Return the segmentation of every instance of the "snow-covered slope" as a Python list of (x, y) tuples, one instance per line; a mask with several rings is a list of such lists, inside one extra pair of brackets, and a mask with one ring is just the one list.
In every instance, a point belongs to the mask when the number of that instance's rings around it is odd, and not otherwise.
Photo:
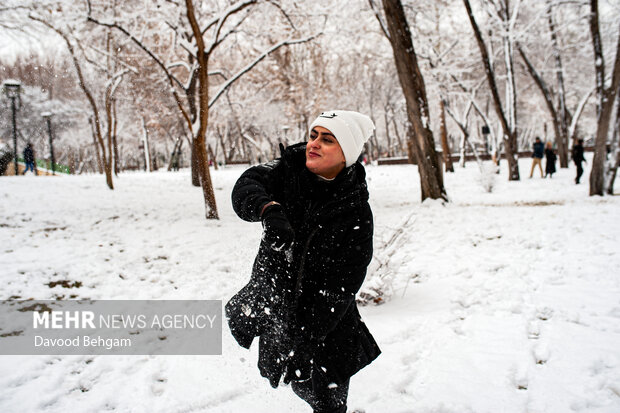
[[(361, 312), (384, 354), (352, 379), (348, 407), (365, 409), (366, 413), (497, 413), (620, 412), (620, 200), (616, 197), (588, 198), (586, 184), (573, 184), (574, 169), (560, 170), (552, 180), (528, 179), (530, 159), (521, 160), (522, 182), (507, 182), (503, 168), (493, 193), (486, 193), (477, 182), (478, 169), (474, 163), (444, 177), (452, 203), (420, 202), (417, 170), (411, 166), (368, 166), (369, 187), (376, 225), (375, 260), (370, 268), (391, 280), (391, 298), (384, 305), (363, 307)], [(243, 168), (233, 167), (213, 172), (221, 221), (205, 221), (200, 188), (191, 187), (188, 172), (128, 173), (115, 180), (116, 191), (108, 191), (102, 176), (52, 177), (8, 177), (0, 179), (0, 298), (185, 299), (227, 299), (247, 281), (261, 232), (260, 224), (247, 224), (236, 217), (230, 203), (230, 190)], [(311, 411), (287, 386), (272, 390), (256, 369), (257, 347), (247, 351), (238, 347), (224, 326), (223, 356), (0, 356), (0, 412), (61, 412), (70, 411), (268, 413)], [(45, 285), (65, 279), (75, 288)]]

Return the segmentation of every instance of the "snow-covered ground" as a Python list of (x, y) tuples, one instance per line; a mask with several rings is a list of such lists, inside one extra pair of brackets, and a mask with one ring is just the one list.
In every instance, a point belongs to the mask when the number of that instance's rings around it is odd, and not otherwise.
[[(487, 194), (476, 180), (478, 169), (475, 162), (444, 177), (452, 203), (421, 202), (416, 168), (411, 166), (367, 167), (372, 207), (376, 218), (375, 257), (370, 269), (393, 276), (392, 298), (382, 305), (361, 307), (361, 313), (384, 353), (376, 361), (352, 378), (348, 408), (363, 408), (368, 413), (509, 413), (620, 412), (620, 199), (616, 197), (588, 197), (587, 176), (579, 187), (573, 183), (574, 167), (561, 171), (552, 179), (528, 179), (530, 159), (522, 159), (520, 182), (507, 182), (504, 164), (493, 192)], [(230, 190), (244, 167), (232, 167), (213, 172), (221, 221), (205, 221), (201, 190), (190, 186), (188, 172), (127, 173), (115, 180), (116, 190), (108, 191), (102, 176), (0, 178), (0, 298), (29, 299), (227, 299), (247, 281), (261, 233), (261, 224), (247, 224), (236, 217), (230, 204)], [(247, 351), (237, 346), (225, 325), (222, 356), (0, 356), (0, 412), (165, 412), (262, 413), (307, 412), (311, 409), (285, 386), (273, 391), (256, 369), (257, 347)], [(47, 282), (63, 280), (82, 283), (74, 288), (48, 287)]]

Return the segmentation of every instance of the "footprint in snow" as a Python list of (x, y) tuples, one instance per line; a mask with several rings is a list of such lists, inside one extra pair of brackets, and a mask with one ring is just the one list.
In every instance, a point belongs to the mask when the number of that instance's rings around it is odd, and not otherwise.
[(535, 361), (537, 365), (542, 365), (546, 364), (550, 357), (550, 351), (548, 345), (544, 343), (539, 343), (541, 344), (536, 345), (533, 350), (533, 356)]
[(411, 386), (417, 376), (417, 371), (410, 371), (405, 374), (398, 380), (394, 382), (392, 388), (401, 394), (409, 394), (410, 392), (408, 388)]
[(414, 352), (403, 356), (401, 358), (401, 363), (403, 366), (407, 366), (415, 363), (420, 359), (420, 355), (418, 352)]
[(517, 390), (528, 390), (529, 381), (528, 366), (524, 363), (520, 363), (519, 365), (515, 365), (511, 370), (511, 380)]
[(151, 392), (156, 396), (160, 396), (164, 393), (165, 389), (165, 384), (167, 380), (164, 378), (160, 376), (154, 376), (154, 383), (152, 383), (151, 388)]
[(528, 324), (527, 332), (528, 338), (534, 340), (539, 338), (540, 336), (540, 325), (539, 321), (535, 320), (531, 320)]
[(554, 310), (548, 307), (543, 307), (538, 309), (537, 308), (537, 312), (536, 317), (541, 320), (545, 321), (549, 319), (553, 316)]

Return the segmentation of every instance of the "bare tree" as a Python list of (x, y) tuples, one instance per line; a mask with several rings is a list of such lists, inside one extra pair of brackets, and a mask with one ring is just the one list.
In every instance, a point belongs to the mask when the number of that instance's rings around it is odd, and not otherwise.
[(607, 183), (606, 186), (607, 195), (614, 195), (614, 184), (617, 173), (617, 170), (620, 165), (620, 92), (616, 98), (616, 120), (612, 140), (610, 147), (610, 156), (608, 163), (606, 178)]
[[(565, 122), (566, 114), (567, 113), (563, 102), (557, 110), (553, 100), (553, 95), (551, 90), (545, 81), (539, 73), (534, 67), (529, 58), (528, 58), (520, 45), (518, 45), (517, 49), (529, 73), (542, 94), (551, 117), (554, 130), (555, 140), (558, 146), (559, 158), (561, 167), (568, 167), (567, 148), (567, 136), (568, 128)], [(563, 97), (558, 100), (563, 101)], [(563, 116), (560, 111), (564, 112)]]
[(560, 167), (564, 168), (568, 167), (568, 132), (570, 117), (566, 104), (566, 95), (564, 81), (564, 71), (561, 52), (558, 43), (556, 25), (553, 12), (552, 1), (548, 0), (547, 9), (547, 17), (556, 69), (557, 85), (557, 102), (558, 110), (555, 112), (556, 116), (552, 116), (558, 149), (560, 163)]
[[(558, 157), (562, 168), (568, 167), (568, 153), (569, 141), (573, 116), (568, 108), (566, 100), (567, 95), (563, 60), (558, 38), (559, 30), (553, 12), (556, 4), (551, 0), (547, 0), (544, 11), (544, 16), (546, 20), (550, 37), (550, 43), (554, 64), (554, 71), (556, 79), (555, 87), (549, 81), (544, 78), (544, 68), (537, 70), (533, 61), (528, 55), (527, 46), (520, 43), (516, 46), (527, 71), (540, 91), (551, 118), (558, 151)], [(540, 41), (536, 42), (540, 37), (540, 33), (536, 32), (530, 36), (536, 37), (528, 42), (532, 47), (540, 46)], [(532, 53), (544, 54), (538, 50)], [(543, 55), (543, 62), (548, 59)]]
[[(209, 158), (205, 141), (209, 119), (209, 110), (222, 94), (244, 75), (250, 71), (267, 56), (283, 46), (312, 41), (319, 33), (304, 38), (283, 40), (264, 51), (226, 80), (218, 89), (212, 97), (209, 96), (210, 76), (220, 75), (220, 72), (209, 72), (210, 59), (216, 49), (229, 37), (240, 30), (240, 26), (248, 16), (247, 9), (256, 4), (258, 0), (240, 0), (228, 6), (220, 12), (216, 12), (206, 23), (200, 24), (197, 11), (192, 0), (186, 0), (184, 10), (185, 20), (181, 20), (178, 25), (166, 22), (173, 31), (180, 44), (186, 51), (187, 61), (169, 64), (142, 40), (117, 22), (107, 22), (94, 17), (90, 0), (88, 21), (118, 30), (129, 38), (156, 63), (165, 75), (176, 103), (192, 135), (192, 171), (197, 171), (203, 191), (207, 219), (219, 219), (209, 168)], [(182, 82), (172, 71), (175, 66), (182, 66), (188, 69), (188, 77), (186, 82)], [(229, 19), (238, 14), (242, 14), (233, 25), (225, 25)], [(184, 100), (178, 92), (177, 88), (183, 92)], [(209, 42), (204, 39), (210, 35)], [(177, 8), (180, 4), (173, 3)]]
[(605, 87), (605, 64), (601, 39), (599, 28), (598, 0), (590, 0), (590, 16), (589, 21), (594, 53), (594, 62), (596, 77), (596, 87), (598, 99), (597, 106), (597, 132), (595, 142), (595, 149), (590, 178), (590, 188), (589, 192), (590, 196), (595, 195), (604, 195), (605, 187), (605, 164), (607, 153), (607, 141), (612, 112), (615, 99), (620, 83), (620, 32), (619, 30), (615, 62), (613, 68), (611, 83), (610, 87)]
[[(385, 31), (385, 25), (381, 24), (391, 44), (396, 68), (407, 106), (407, 113), (415, 138), (412, 143), (419, 171), (421, 187), (421, 197), (423, 201), (427, 198), (449, 200), (443, 184), (443, 178), (438, 155), (435, 149), (435, 144), (430, 126), (430, 117), (424, 80), (419, 68), (410, 30), (403, 7), (400, 0), (383, 0), (383, 7), (387, 24), (387, 31)], [(376, 15), (380, 22), (380, 16)]]
[(469, 0), (463, 0), (480, 52), (482, 61), (492, 97), (496, 114), (502, 126), (504, 146), (509, 169), (509, 180), (520, 180), (517, 153), (516, 114), (516, 91), (514, 87), (514, 71), (512, 67), (510, 28), (514, 23), (515, 16), (510, 17), (509, 10), (509, 0), (500, 0), (494, 4), (507, 32), (504, 36), (504, 40), (507, 70), (507, 82), (508, 90), (513, 92), (508, 94), (509, 120), (506, 116), (499, 95), (496, 79), (496, 75), (490, 63), (489, 54), (478, 25), (475, 19)]
[[(87, 99), (92, 113), (92, 120), (93, 134), (100, 156), (106, 178), (106, 183), (110, 189), (114, 189), (112, 174), (113, 174), (113, 123), (112, 102), (115, 94), (121, 82), (123, 77), (131, 69), (125, 68), (115, 73), (107, 72), (109, 76), (103, 88), (103, 99), (105, 123), (102, 122), (101, 110), (92, 88), (87, 85), (83, 71), (80, 57), (84, 57), (86, 61), (90, 61), (83, 52), (83, 49), (78, 38), (71, 35), (72, 30), (69, 27), (63, 28), (60, 23), (53, 19), (48, 20), (34, 12), (28, 14), (31, 20), (38, 22), (57, 33), (63, 40), (67, 46), (69, 52), (78, 78), (79, 85)], [(82, 51), (80, 56), (78, 49)], [(104, 126), (106, 130), (102, 130)]]

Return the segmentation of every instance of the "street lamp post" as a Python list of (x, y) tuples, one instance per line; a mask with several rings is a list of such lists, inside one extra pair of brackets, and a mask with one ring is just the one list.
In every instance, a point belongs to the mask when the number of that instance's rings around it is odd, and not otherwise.
[(45, 112), (40, 115), (46, 120), (47, 123), (49, 139), (50, 152), (51, 166), (52, 174), (55, 175), (55, 167), (54, 169), (55, 162), (53, 146), (53, 141), (51, 125), (51, 121), (52, 113), (50, 112)]
[[(10, 100), (11, 98), (12, 114), (13, 135), (14, 149), (14, 161), (15, 175), (19, 175), (18, 170), (17, 143), (16, 118), (16, 111), (19, 105), (19, 96), (21, 89), (21, 82), (14, 80), (6, 80), (3, 85), (3, 91)], [(18, 99), (18, 106), (16, 106), (16, 99)]]
[(490, 134), (490, 130), (489, 126), (485, 124), (485, 125), (482, 126), (481, 131), (483, 135), (485, 145), (485, 149), (487, 153), (489, 152), (488, 135)]

